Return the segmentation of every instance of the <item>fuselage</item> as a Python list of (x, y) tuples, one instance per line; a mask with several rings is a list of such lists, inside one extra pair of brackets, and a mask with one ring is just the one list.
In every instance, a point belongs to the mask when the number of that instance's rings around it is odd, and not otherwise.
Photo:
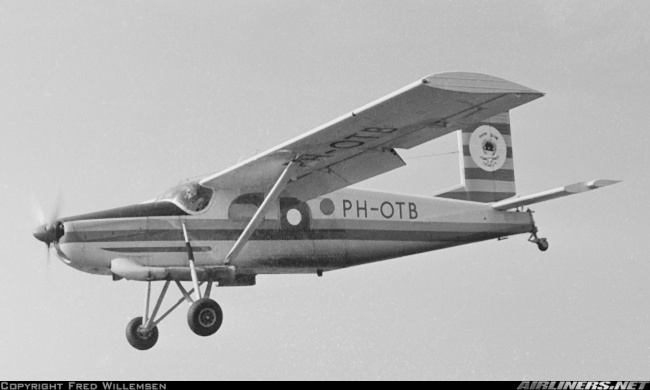
[[(233, 264), (238, 274), (313, 273), (337, 269), (532, 231), (534, 227), (530, 213), (496, 211), (489, 204), (348, 188), (305, 202), (290, 198), (281, 198), (275, 203)], [(200, 212), (193, 212), (165, 199), (118, 209), (62, 219), (65, 233), (55, 246), (59, 257), (67, 264), (79, 270), (94, 274), (111, 275), (111, 260), (124, 258), (146, 267), (188, 267), (188, 255), (182, 231), (182, 222), (186, 225), (197, 266), (220, 266), (263, 199), (263, 194), (249, 194), (231, 191), (215, 191), (208, 203)]]

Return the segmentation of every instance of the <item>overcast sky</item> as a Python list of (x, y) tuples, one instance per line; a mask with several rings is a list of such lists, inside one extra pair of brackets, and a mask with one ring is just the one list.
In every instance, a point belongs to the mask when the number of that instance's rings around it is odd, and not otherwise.
[[(650, 370), (649, 203), (650, 5), (642, 1), (359, 1), (0, 1), (0, 185), (2, 189), (0, 304), (0, 379), (26, 380), (103, 379), (175, 380), (274, 379), (629, 379), (647, 379)], [(51, 210), (60, 191), (66, 216), (142, 202), (189, 177), (211, 174), (305, 132), (429, 74), (457, 70), (487, 73), (545, 92), (547, 96), (511, 112), (518, 194), (524, 195), (580, 181), (601, 178), (625, 180), (617, 186), (533, 206), (541, 235), (549, 239), (551, 249), (543, 254), (522, 235), (328, 273), (323, 276), (261, 276), (256, 287), (217, 289), (215, 296), (226, 314), (223, 328), (213, 337), (201, 338), (189, 331), (183, 306), (160, 325), (160, 342), (149, 352), (133, 350), (123, 335), (128, 320), (141, 315), (146, 284), (79, 273), (54, 258), (47, 266), (44, 246), (30, 235), (36, 224), (30, 194)], [(428, 195), (459, 182), (457, 155), (412, 159), (407, 157), (456, 151), (453, 135), (404, 154), (409, 165), (359, 186)]]

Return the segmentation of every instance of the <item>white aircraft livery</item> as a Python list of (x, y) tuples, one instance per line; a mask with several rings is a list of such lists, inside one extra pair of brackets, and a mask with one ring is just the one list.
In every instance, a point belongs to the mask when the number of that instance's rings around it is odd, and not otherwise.
[[(199, 336), (210, 336), (218, 331), (223, 321), (222, 309), (210, 296), (212, 286), (255, 286), (257, 274), (316, 274), (408, 255), (524, 233), (543, 251), (548, 249), (548, 240), (540, 238), (531, 211), (522, 209), (530, 204), (604, 187), (618, 181), (598, 180), (578, 183), (528, 196), (517, 197), (509, 111), (544, 95), (537, 91), (502, 79), (482, 74), (455, 72), (427, 76), (391, 94), (221, 172), (171, 188), (153, 201), (84, 215), (52, 219), (36, 229), (34, 236), (51, 248), (64, 263), (80, 271), (122, 279), (147, 282), (144, 316), (133, 319), (126, 328), (126, 338), (133, 347), (146, 351), (157, 343), (159, 322), (185, 301), (189, 304), (188, 325)], [(462, 184), (432, 197), (357, 189), (350, 186), (405, 165), (397, 150), (405, 150), (454, 132), (458, 134)], [(174, 282), (183, 296), (163, 314), (159, 313), (170, 283)], [(155, 305), (150, 311), (151, 283), (157, 281), (164, 283)], [(180, 282), (192, 282), (190, 291)]]

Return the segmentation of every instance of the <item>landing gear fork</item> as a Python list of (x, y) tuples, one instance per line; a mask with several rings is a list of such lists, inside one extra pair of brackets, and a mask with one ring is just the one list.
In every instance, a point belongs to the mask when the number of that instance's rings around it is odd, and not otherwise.
[[(529, 238), (528, 241), (533, 243), (537, 245), (539, 250), (544, 252), (544, 251), (548, 250), (549, 246), (548, 240), (545, 238), (539, 238), (537, 234), (538, 233), (538, 229), (533, 219), (533, 229)], [(531, 220), (532, 218), (532, 212), (529, 208), (528, 212), (531, 216)]]
[[(185, 301), (190, 304), (188, 315), (188, 326), (199, 336), (209, 336), (217, 332), (223, 323), (223, 313), (216, 301), (209, 299), (212, 285), (212, 281), (208, 282), (202, 298), (195, 301), (192, 297), (194, 289), (187, 291), (179, 281), (174, 280), (183, 297), (157, 319), (157, 316), (171, 281), (167, 279), (151, 314), (149, 313), (151, 293), (151, 281), (147, 282), (144, 313), (142, 317), (137, 317), (130, 321), (126, 329), (126, 336), (129, 343), (135, 348), (141, 350), (148, 350), (156, 344), (159, 334), (157, 325), (173, 311)], [(200, 288), (205, 282), (201, 282), (196, 284)]]

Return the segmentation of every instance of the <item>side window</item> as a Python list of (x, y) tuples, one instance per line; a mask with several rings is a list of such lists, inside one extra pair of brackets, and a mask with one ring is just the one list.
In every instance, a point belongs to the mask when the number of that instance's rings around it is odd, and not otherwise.
[(228, 213), (228, 219), (235, 221), (248, 221), (252, 218), (264, 199), (263, 194), (261, 193), (252, 193), (239, 196), (230, 205)]

